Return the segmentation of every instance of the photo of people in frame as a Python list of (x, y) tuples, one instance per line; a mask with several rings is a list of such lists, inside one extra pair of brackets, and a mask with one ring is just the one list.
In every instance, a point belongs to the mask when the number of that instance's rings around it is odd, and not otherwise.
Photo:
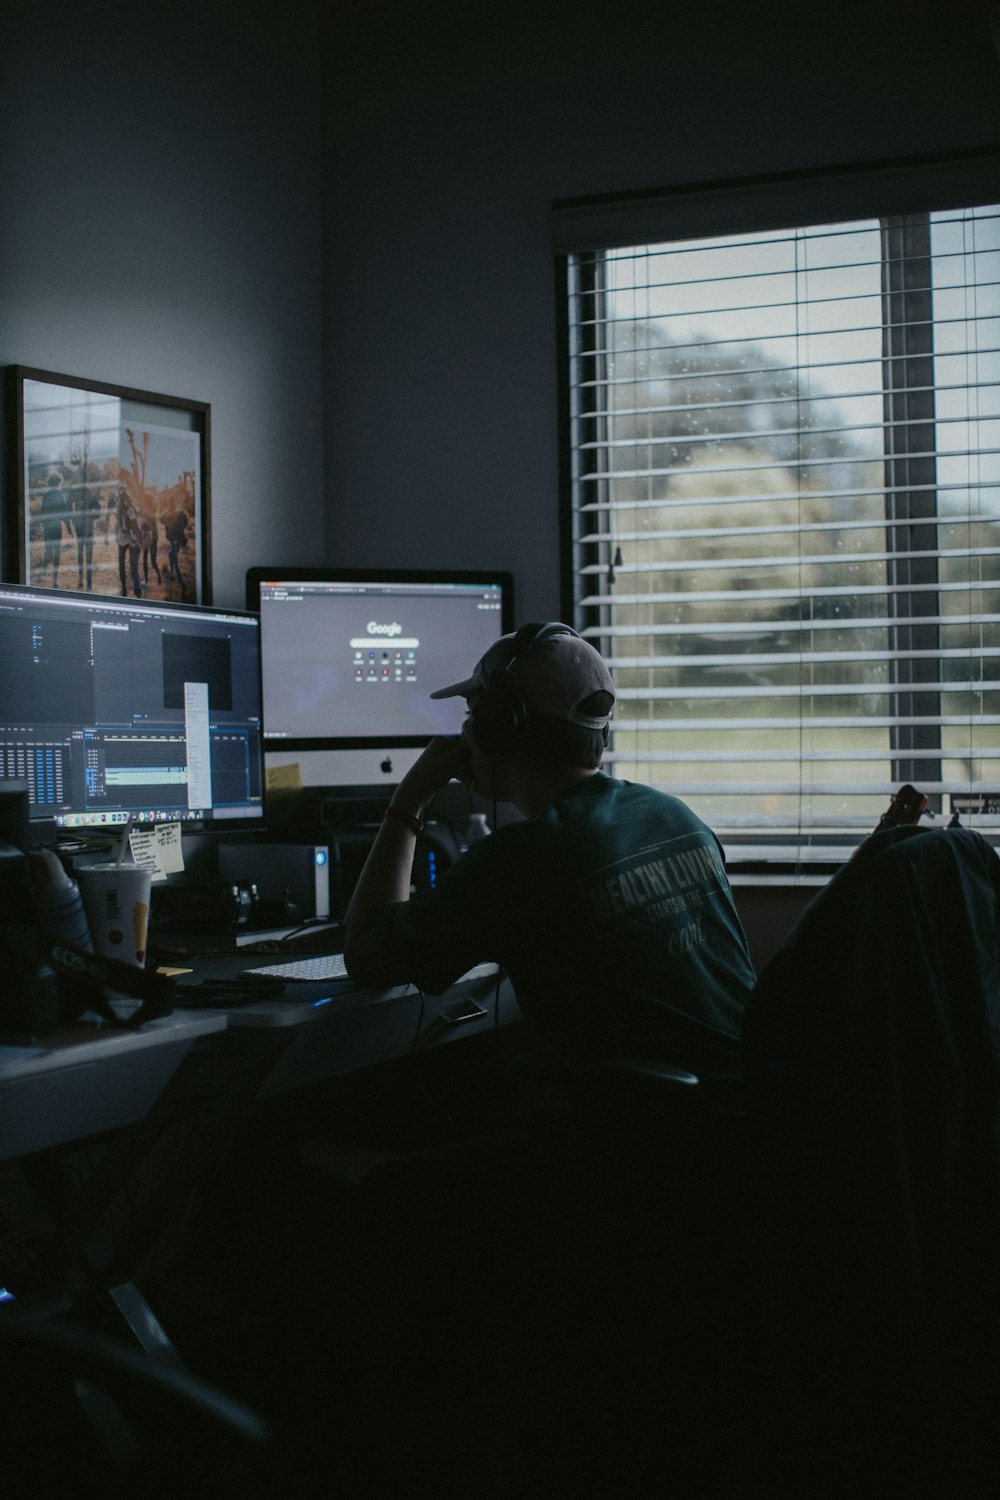
[(24, 580), (36, 586), (187, 603), (202, 603), (204, 501), (202, 493), (202, 436), (189, 412), (164, 410), (164, 421), (151, 420), (148, 402), (25, 378), (23, 383), (24, 509)]

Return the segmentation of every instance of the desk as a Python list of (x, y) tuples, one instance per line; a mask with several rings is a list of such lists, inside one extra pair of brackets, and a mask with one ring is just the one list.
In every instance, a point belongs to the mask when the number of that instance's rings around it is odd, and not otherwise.
[[(493, 1028), (496, 969), (482, 965), (436, 1000), (425, 1000), (409, 985), (378, 993), (359, 989), (349, 981), (287, 985), (288, 995), (227, 1008), (181, 1009), (133, 1030), (76, 1023), (30, 1045), (0, 1045), (0, 1162), (28, 1158), (42, 1164), (39, 1192), (44, 1190), (48, 1151), (106, 1136), (94, 1175), (80, 1182), (69, 1198), (41, 1199), (55, 1226), (54, 1232), (8, 1281), (19, 1295), (38, 1295), (50, 1303), (72, 1285), (104, 1287), (142, 1345), (151, 1352), (171, 1352), (171, 1343), (134, 1284), (163, 1235), (155, 1194), (171, 1199), (203, 1190), (257, 1101), (400, 1058), (459, 1036)], [(172, 1129), (181, 1135), (153, 1172), (152, 1212), (132, 1211), (130, 1185)], [(196, 961), (194, 977), (237, 978), (247, 964), (246, 954)], [(474, 998), (485, 1013), (474, 1020), (449, 1023), (441, 1008), (460, 998)], [(499, 1016), (506, 1021), (520, 1016), (509, 985), (501, 984)], [(108, 1240), (107, 1230), (124, 1199), (127, 1217)], [(199, 1133), (191, 1142), (184, 1133), (193, 1125)], [(10, 1170), (24, 1173), (26, 1162)]]
[[(71, 1303), (71, 1294), (88, 1285), (104, 1285), (147, 1350), (169, 1349), (169, 1344), (126, 1272), (118, 1276), (114, 1250), (102, 1254), (100, 1268), (88, 1256), (88, 1240), (108, 1216), (135, 1166), (146, 1157), (164, 1116), (170, 1113), (171, 1084), (191, 1065), (193, 1051), (224, 1036), (227, 1018), (218, 1012), (180, 1013), (152, 1020), (134, 1029), (78, 1021), (35, 1043), (0, 1045), (0, 1157), (17, 1183), (16, 1199), (26, 1202), (35, 1197), (43, 1215), (31, 1214), (26, 1235), (18, 1232), (18, 1214), (4, 1218), (3, 1277), (24, 1306), (59, 1312)], [(50, 1151), (73, 1150), (75, 1143), (103, 1137), (101, 1154), (68, 1192), (64, 1183), (47, 1182)], [(52, 1231), (42, 1226), (47, 1215)]]
[(226, 1030), (227, 1016), (217, 1012), (180, 1011), (132, 1030), (78, 1023), (67, 1026), (32, 1045), (0, 1045), (0, 1160), (7, 1160), (143, 1121), (186, 1055), (203, 1039)]
[[(260, 1098), (402, 1057), (493, 1028), (497, 973), (493, 965), (480, 965), (441, 996), (424, 999), (411, 985), (378, 992), (360, 989), (347, 980), (324, 984), (288, 984), (288, 995), (225, 1009), (182, 1009), (132, 1030), (75, 1023), (31, 1045), (0, 1045), (0, 1160), (11, 1159), (143, 1121), (191, 1048), (216, 1034), (295, 1030), (260, 1089)], [(249, 963), (246, 955), (196, 960), (195, 977), (236, 977)], [(444, 1007), (464, 995), (476, 1000), (487, 1014), (478, 1019), (449, 1024), (441, 1014)], [(514, 1022), (521, 1016), (508, 980), (500, 985), (499, 1024)]]
[[(496, 1019), (494, 1014), (497, 992), (495, 964), (481, 964), (463, 976), (441, 996), (424, 998), (413, 986), (405, 985), (378, 992), (362, 989), (347, 980), (322, 983), (289, 983), (284, 996), (253, 1001), (225, 1011), (230, 1033), (293, 1028), (295, 1033), (261, 1088), (261, 1098), (402, 1058), (468, 1036), (489, 1032), (496, 1024), (507, 1025), (520, 1020), (520, 1011), (508, 978), (501, 981)], [(197, 960), (194, 973), (197, 978), (234, 978), (251, 963), (263, 962), (240, 955)], [(480, 1017), (455, 1023), (442, 1013), (459, 999), (473, 1000), (485, 1013)]]

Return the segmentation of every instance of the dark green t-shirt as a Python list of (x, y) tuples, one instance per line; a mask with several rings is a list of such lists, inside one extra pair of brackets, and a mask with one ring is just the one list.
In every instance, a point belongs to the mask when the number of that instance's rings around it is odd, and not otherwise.
[(733, 1074), (743, 1011), (755, 977), (715, 834), (677, 798), (598, 773), (535, 820), (510, 825), (470, 848), (430, 890), (386, 907), (377, 919), (380, 943), (397, 964), (399, 976), (436, 995), (478, 962), (495, 961), (508, 970), (526, 1022), (563, 1044), (601, 1052), (640, 1050), (701, 1074)]

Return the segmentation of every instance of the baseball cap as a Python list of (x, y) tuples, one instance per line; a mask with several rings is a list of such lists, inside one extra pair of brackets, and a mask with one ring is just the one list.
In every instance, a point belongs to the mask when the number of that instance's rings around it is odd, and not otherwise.
[[(615, 693), (609, 669), (600, 654), (586, 641), (565, 627), (564, 633), (546, 634), (512, 661), (512, 649), (517, 633), (502, 636), (477, 662), (470, 677), (430, 693), (430, 698), (469, 697), (473, 692), (486, 690), (493, 674), (505, 673), (515, 680), (527, 703), (538, 712), (590, 729), (603, 730), (608, 724)], [(597, 715), (584, 713), (580, 706), (596, 692), (610, 695), (611, 701), (606, 711)]]

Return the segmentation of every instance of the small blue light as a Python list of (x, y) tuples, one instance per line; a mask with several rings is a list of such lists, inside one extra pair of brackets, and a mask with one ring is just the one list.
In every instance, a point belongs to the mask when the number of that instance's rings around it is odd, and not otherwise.
[(0, 1304), (6, 1302), (15, 1300), (15, 1295), (6, 1288), (7, 1287), (0, 1286)]
[(316, 866), (323, 866), (327, 861), (327, 853), (325, 849), (316, 849), (314, 857)]
[(331, 1003), (333, 996), (322, 998), (313, 1002), (313, 1006), (314, 1008)]

